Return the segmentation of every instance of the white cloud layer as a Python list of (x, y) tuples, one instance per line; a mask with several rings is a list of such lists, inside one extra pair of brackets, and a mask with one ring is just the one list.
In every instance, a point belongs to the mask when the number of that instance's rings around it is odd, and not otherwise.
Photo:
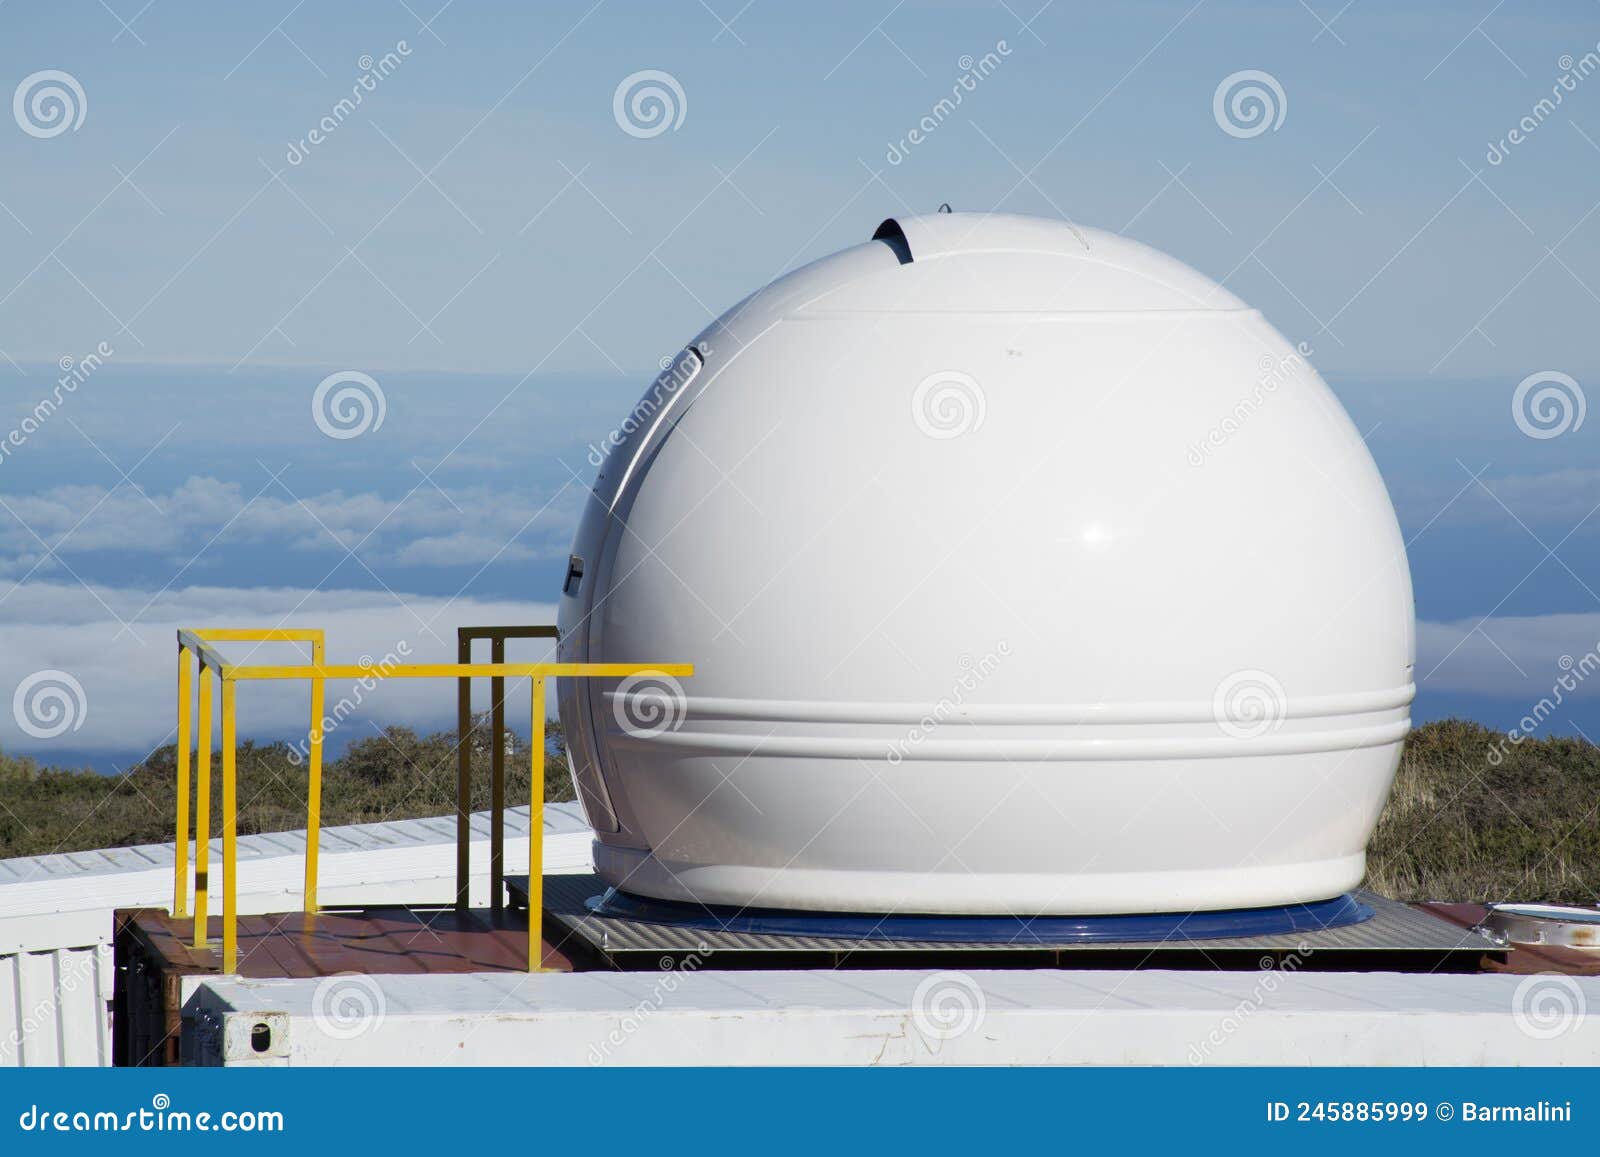
[(1559, 528), (1563, 533), (1593, 516), (1600, 501), (1600, 468), (1576, 467), (1530, 474), (1482, 475), (1476, 482), (1466, 470), (1442, 471), (1423, 480), (1395, 484), (1394, 494), (1409, 526), (1473, 528), (1482, 526), (1516, 528), (1519, 522), (1529, 527)]
[[(455, 630), (460, 625), (554, 623), (554, 607), (547, 603), (278, 588), (233, 589), (198, 587), (163, 592), (95, 587), (92, 593), (71, 583), (35, 582), (17, 588), (0, 605), (0, 693), (0, 750), (28, 753), (49, 762), (51, 751), (142, 752), (172, 740), (175, 716), (176, 630), (180, 627), (296, 626), (325, 628), (329, 662), (379, 661), (405, 644), (408, 662), (455, 662)], [(403, 679), (382, 684), (366, 695), (361, 711), (343, 724), (346, 736), (372, 734), (372, 723), (404, 723), (425, 729), (449, 726), (454, 717), (455, 689), (450, 680)], [(19, 724), (11, 703), (15, 689), (34, 673), (46, 670), (65, 671), (82, 685), (86, 707), (76, 725), (49, 739), (30, 736)], [(309, 691), (306, 684), (261, 683), (239, 687), (239, 735), (294, 739), (308, 726)], [(229, 644), (221, 649), (233, 660), (303, 662), (290, 644)], [(535, 662), (548, 653), (541, 642), (509, 643), (511, 657)], [(351, 689), (330, 681), (326, 694), (330, 706)], [(126, 621), (144, 607), (133, 630), (124, 629), (106, 606)], [(522, 727), (516, 708), (508, 706), (508, 719)], [(487, 702), (487, 683), (477, 694)]]
[[(1578, 671), (1592, 671), (1600, 659), (1600, 612), (1532, 616), (1509, 616), (1485, 620), (1469, 619), (1445, 623), (1419, 622), (1417, 680), (1424, 690), (1458, 692), (1533, 702), (1549, 694), (1560, 677), (1575, 678)], [(1600, 671), (1562, 693), (1567, 698), (1600, 698)]]
[(34, 493), (5, 495), (0, 515), (0, 575), (60, 574), (45, 545), (70, 558), (75, 552), (114, 550), (169, 557), (177, 567), (199, 552), (250, 544), (274, 543), (295, 551), (343, 552), (353, 548), (365, 562), (477, 568), (492, 561), (561, 557), (570, 540), (585, 491), (579, 483), (548, 493), (481, 486), (442, 488), (424, 483), (391, 499), (374, 492), (297, 494), (265, 475), (252, 487), (211, 477), (192, 477), (168, 492), (147, 493), (130, 486), (61, 485)]

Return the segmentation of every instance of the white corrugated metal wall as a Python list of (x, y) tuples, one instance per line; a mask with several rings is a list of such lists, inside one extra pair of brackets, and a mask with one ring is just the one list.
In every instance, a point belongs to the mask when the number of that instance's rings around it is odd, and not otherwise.
[(108, 943), (92, 946), (0, 955), (0, 1067), (29, 1066), (98, 1066), (111, 1064), (109, 1004), (113, 987), (112, 949)]

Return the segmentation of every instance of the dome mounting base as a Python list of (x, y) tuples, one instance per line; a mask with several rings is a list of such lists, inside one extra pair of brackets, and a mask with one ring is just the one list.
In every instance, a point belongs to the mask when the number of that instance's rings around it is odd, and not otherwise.
[(1020, 945), (1102, 944), (1198, 941), (1324, 931), (1360, 923), (1373, 917), (1373, 909), (1349, 894), (1325, 900), (1277, 907), (1191, 912), (1069, 916), (878, 914), (743, 908), (646, 898), (612, 888), (587, 900), (586, 907), (595, 915), (681, 928), (760, 935), (826, 937), (884, 941)]

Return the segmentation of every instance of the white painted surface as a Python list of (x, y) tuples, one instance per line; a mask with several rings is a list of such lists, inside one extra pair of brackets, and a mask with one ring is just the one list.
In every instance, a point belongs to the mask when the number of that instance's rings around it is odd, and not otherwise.
[[(1559, 1065), (1600, 1063), (1600, 1016), (1577, 1017), (1548, 1039), (1523, 1029), (1517, 1009), (1528, 1009), (1527, 979), (1513, 976), (1326, 973), (1071, 972), (1042, 970), (947, 973), (900, 971), (406, 976), (315, 980), (213, 979), (198, 983), (187, 1006), (202, 1027), (189, 1044), (191, 1063), (438, 1065), (780, 1065), (961, 1064), (1146, 1065)], [(369, 984), (358, 1000), (374, 1014), (363, 1021), (334, 1024), (323, 1014), (336, 1005), (336, 983)], [(1538, 978), (1600, 1010), (1600, 979)], [(250, 1028), (265, 1021), (274, 1031), (265, 1056), (250, 1051)]]
[(1192, 268), (1124, 237), (1016, 214), (951, 213), (901, 220), (913, 261), (874, 241), (822, 259), (767, 285), (713, 323), (653, 385), (604, 459), (572, 548), (584, 567), (559, 604), (563, 660), (694, 662), (697, 674), (664, 700), (660, 683), (572, 680), (559, 687), (562, 716), (598, 840), (597, 870), (644, 895), (771, 907), (934, 912), (1103, 913), (1261, 906), (1327, 898), (1355, 886), (1409, 726), (1415, 629), (1409, 570), (1391, 502), (1359, 432), (1307, 360), (1257, 313)]
[[(0, 1065), (106, 1064), (110, 1061), (108, 1004), (112, 991), (111, 942), (116, 908), (171, 906), (174, 845), (164, 844), (0, 861)], [(455, 833), (453, 816), (325, 828), (319, 845), (322, 904), (448, 903), (454, 896)], [(304, 831), (240, 837), (240, 913), (298, 910), (302, 902)], [(545, 810), (544, 864), (546, 873), (590, 871), (590, 831), (576, 803), (548, 805)], [(488, 813), (476, 813), (472, 822), (473, 904), (488, 904)], [(506, 870), (524, 872), (527, 855), (528, 807), (507, 809)], [(220, 912), (221, 846), (213, 842), (213, 914)]]
[(0, 1068), (20, 1066), (102, 1066), (111, 1064), (108, 1006), (113, 994), (113, 959), (109, 942), (92, 946), (0, 955)]

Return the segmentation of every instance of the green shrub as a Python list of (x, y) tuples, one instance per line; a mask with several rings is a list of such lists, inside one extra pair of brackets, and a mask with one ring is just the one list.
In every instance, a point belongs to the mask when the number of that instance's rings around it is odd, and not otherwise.
[(1492, 902), (1512, 899), (1594, 904), (1600, 897), (1600, 748), (1577, 738), (1559, 737), (1510, 744), (1503, 735), (1466, 720), (1446, 720), (1419, 727), (1409, 738), (1391, 795), (1369, 847), (1368, 886), (1398, 898)]

